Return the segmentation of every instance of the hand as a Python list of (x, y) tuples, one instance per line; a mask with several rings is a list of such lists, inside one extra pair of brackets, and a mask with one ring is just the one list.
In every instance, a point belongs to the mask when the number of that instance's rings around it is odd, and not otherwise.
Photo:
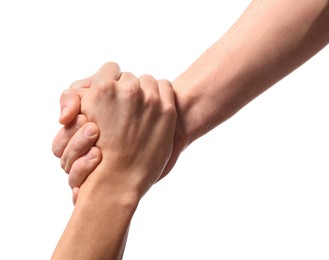
[(171, 156), (176, 122), (175, 98), (171, 83), (165, 80), (156, 80), (152, 77), (147, 75), (137, 78), (130, 73), (121, 73), (117, 63), (106, 63), (94, 76), (89, 90), (85, 92), (81, 100), (81, 111), (91, 122), (95, 122), (99, 126), (100, 134), (96, 144), (102, 152), (103, 158), (99, 166), (107, 171), (96, 171), (100, 176), (94, 176), (101, 184), (110, 186), (116, 189), (135, 190), (141, 196), (158, 180)]
[(72, 188), (73, 194), (73, 200), (75, 204), (78, 193), (78, 189), (90, 173), (94, 170), (101, 160), (101, 152), (95, 145), (99, 135), (99, 130), (96, 124), (88, 121), (85, 115), (80, 114), (80, 105), (81, 99), (88, 88), (89, 88), (93, 78), (91, 77), (77, 81), (71, 84), (70, 89), (64, 91), (62, 94), (60, 99), (61, 111), (59, 122), (64, 125), (57, 134), (53, 141), (52, 149), (55, 156), (59, 158), (62, 157), (61, 164), (66, 173), (69, 173), (69, 184)]
[[(93, 77), (91, 77), (86, 79), (74, 82), (68, 90), (64, 91), (61, 97), (61, 109), (66, 113), (62, 113), (60, 117), (60, 123), (65, 125), (56, 136), (53, 143), (53, 149), (54, 153), (57, 157), (61, 157), (62, 166), (67, 173), (69, 173), (69, 182), (73, 192), (73, 201), (76, 201), (79, 188), (88, 176), (101, 160), (101, 153), (95, 145), (98, 135), (91, 138), (83, 134), (82, 124), (78, 125), (74, 122), (78, 121), (76, 117), (82, 117), (80, 113), (80, 101), (86, 91), (90, 86)], [(180, 154), (186, 148), (186, 140), (177, 127), (176, 127), (172, 152), (171, 157), (166, 166), (159, 179), (161, 179), (167, 175), (175, 164)], [(97, 125), (93, 125), (95, 131), (97, 131)], [(88, 124), (93, 124), (89, 122)]]

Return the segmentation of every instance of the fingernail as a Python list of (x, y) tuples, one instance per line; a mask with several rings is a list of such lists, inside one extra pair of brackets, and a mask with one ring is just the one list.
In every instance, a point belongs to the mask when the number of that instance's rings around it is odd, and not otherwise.
[(93, 137), (96, 133), (97, 135), (97, 130), (94, 126), (90, 125), (87, 125), (84, 130), (84, 132), (85, 136), (89, 137)]

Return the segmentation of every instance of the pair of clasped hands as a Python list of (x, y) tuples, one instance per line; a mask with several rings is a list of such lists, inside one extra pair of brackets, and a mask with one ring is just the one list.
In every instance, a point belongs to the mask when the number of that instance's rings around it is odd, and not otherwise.
[(174, 92), (171, 83), (166, 80), (157, 80), (147, 74), (138, 78), (129, 72), (121, 72), (119, 67), (116, 63), (110, 62), (105, 64), (91, 77), (74, 82), (69, 89), (63, 92), (60, 99), (61, 113), (59, 121), (63, 126), (54, 139), (52, 148), (54, 155), (61, 159), (61, 166), (69, 176), (69, 183), (73, 193), (73, 204), (77, 202), (79, 191), (88, 181), (93, 185), (99, 185), (106, 188), (107, 185), (114, 187), (118, 191), (131, 189), (135, 191), (140, 198), (148, 191), (151, 186), (170, 171), (177, 159), (180, 152), (175, 150), (176, 128), (176, 121), (177, 117)]

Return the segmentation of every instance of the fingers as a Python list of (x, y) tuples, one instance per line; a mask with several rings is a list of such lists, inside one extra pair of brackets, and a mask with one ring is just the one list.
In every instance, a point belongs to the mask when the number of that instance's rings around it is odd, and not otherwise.
[(163, 126), (164, 130), (165, 128), (168, 135), (171, 131), (171, 137), (168, 139), (173, 141), (171, 143), (172, 148), (171, 149), (171, 153), (165, 166), (162, 172), (157, 181), (158, 181), (167, 175), (174, 165), (179, 155), (180, 151), (176, 149), (175, 145), (175, 128), (170, 128), (171, 122), (176, 126), (177, 115), (175, 103), (175, 96), (172, 85), (169, 81), (165, 80), (159, 80), (158, 82), (160, 97), (162, 101), (162, 117), (166, 118), (166, 125)]
[(77, 159), (73, 164), (70, 171), (69, 176), (69, 184), (72, 189), (75, 187), (80, 187), (84, 181), (85, 181), (88, 176), (97, 166), (100, 162), (102, 157), (101, 152), (96, 146), (93, 146), (87, 153), (87, 154)]
[[(112, 155), (114, 151), (119, 154), (118, 160), (122, 158), (122, 166), (128, 163), (139, 165), (145, 161), (150, 161), (156, 169), (163, 170), (164, 165), (160, 164), (168, 162), (172, 148), (172, 142), (176, 117), (175, 98), (171, 83), (165, 80), (158, 81), (151, 76), (145, 75), (138, 78), (127, 72), (121, 73), (119, 66), (115, 63), (110, 62), (103, 65), (92, 78), (74, 82), (69, 90), (62, 93), (61, 100), (61, 106), (62, 112), (59, 123), (66, 124), (71, 123), (63, 127), (55, 138), (53, 144), (54, 155), (61, 158), (61, 165), (65, 172), (69, 173), (69, 184), (72, 189), (72, 199), (75, 204), (81, 186), (93, 172), (101, 162), (103, 153), (105, 159), (109, 157), (105, 155)], [(153, 151), (154, 147), (164, 147), (159, 159), (154, 159), (154, 153), (140, 151), (141, 144), (145, 145), (145, 140), (149, 140), (145, 149)], [(148, 185), (160, 176), (142, 176)], [(121, 147), (128, 147), (126, 143), (130, 145), (128, 150)], [(88, 121), (97, 122), (98, 126), (94, 123)], [(131, 131), (134, 135), (128, 135)], [(119, 161), (116, 165), (121, 165)], [(99, 139), (101, 130), (102, 134)]]
[(61, 165), (65, 172), (69, 173), (74, 162), (80, 157), (86, 154), (90, 149), (96, 142), (98, 138), (99, 134), (99, 130), (96, 124), (92, 123), (93, 122), (88, 122), (81, 127), (72, 137), (69, 141), (62, 155), (61, 160)]
[(173, 106), (174, 109), (175, 107), (175, 96), (172, 85), (169, 81), (165, 80), (158, 80), (159, 91), (161, 99), (163, 100), (165, 104), (168, 104)]
[(80, 102), (86, 90), (86, 89), (90, 87), (92, 81), (92, 77), (90, 77), (85, 79), (76, 81), (71, 84), (70, 89), (64, 91), (61, 96), (60, 99), (61, 114), (60, 115), (59, 122), (64, 125), (68, 124), (79, 114), (80, 110)]
[(80, 111), (80, 97), (76, 91), (69, 89), (63, 92), (60, 98), (60, 105), (61, 109), (60, 116), (59, 120), (60, 124), (65, 125), (69, 124), (79, 113)]
[(88, 121), (85, 115), (79, 114), (74, 120), (74, 121), (67, 125), (61, 128), (61, 129), (56, 136), (53, 141), (52, 148), (52, 150), (55, 156), (59, 158), (61, 157), (67, 145), (74, 134)]
[(162, 116), (166, 118), (169, 122), (175, 122), (176, 126), (177, 114), (175, 102), (175, 95), (173, 89), (173, 88), (170, 82), (166, 80), (159, 80), (158, 83), (160, 95), (160, 97), (162, 101)]
[[(97, 79), (106, 79), (107, 81), (112, 80), (117, 80), (120, 78), (121, 72), (119, 67), (116, 63), (111, 62), (104, 64), (94, 76), (81, 80), (76, 81), (71, 84), (70, 89), (64, 91), (61, 96), (60, 99), (61, 114), (60, 115), (59, 121), (62, 125), (66, 125), (70, 123), (80, 112), (81, 104), (81, 99), (85, 93), (86, 90), (91, 87), (94, 77)], [(104, 82), (99, 83), (104, 85)], [(103, 76), (106, 75), (106, 77)]]
[(141, 88), (143, 89), (144, 94), (144, 98), (145, 102), (152, 104), (157, 103), (155, 102), (159, 101), (159, 93), (158, 84), (156, 80), (152, 76), (148, 75), (144, 75), (139, 78)]
[(130, 99), (131, 100), (140, 101), (142, 96), (142, 90), (141, 92), (140, 82), (136, 76), (129, 72), (123, 72), (121, 75), (120, 79), (118, 81), (118, 88), (122, 94), (126, 94), (124, 96)]
[(123, 72), (118, 80), (118, 81), (121, 85), (123, 88), (135, 86), (135, 87), (139, 87), (139, 82), (135, 75), (129, 72)]

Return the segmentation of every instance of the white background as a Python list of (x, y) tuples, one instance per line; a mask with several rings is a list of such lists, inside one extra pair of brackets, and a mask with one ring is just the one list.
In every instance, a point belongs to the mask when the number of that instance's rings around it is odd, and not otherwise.
[[(143, 199), (133, 219), (125, 255), (126, 260), (141, 259), (145, 260), (218, 259), (228, 260), (253, 259), (318, 259), (329, 259), (329, 158), (328, 96), (329, 50), (326, 48), (308, 62), (251, 103), (230, 119), (191, 145), (182, 155), (170, 175), (155, 186)], [(146, 73), (171, 80), (177, 76), (230, 27), (250, 2), (245, 0), (227, 1), (176, 1), (172, 0), (160, 1), (45, 1), (1, 0), (0, 5), (0, 111), (1, 115), (0, 242), (0, 259), (49, 259), (73, 209), (67, 178), (51, 151), (52, 140), (60, 127), (58, 123), (60, 94), (73, 81), (91, 75), (106, 61), (117, 61), (123, 70), (140, 75)]]

